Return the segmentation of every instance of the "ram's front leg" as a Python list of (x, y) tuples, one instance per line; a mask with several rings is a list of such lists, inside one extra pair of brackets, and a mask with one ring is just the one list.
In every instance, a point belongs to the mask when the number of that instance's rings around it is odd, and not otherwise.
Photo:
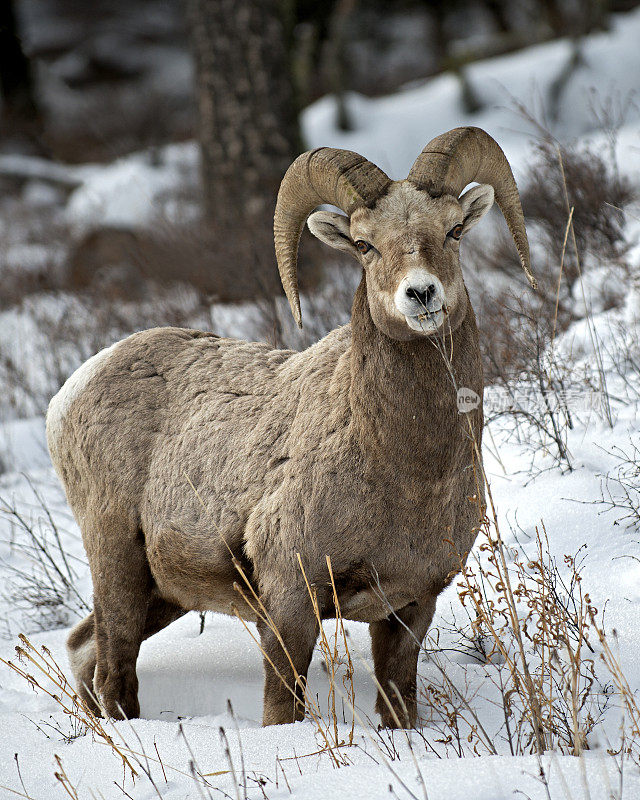
[(293, 590), (277, 601), (265, 601), (270, 621), (259, 621), (258, 626), (264, 658), (265, 683), (264, 690), (263, 725), (284, 724), (303, 720), (305, 708), (303, 685), (306, 685), (307, 673), (318, 633), (318, 626), (313, 612), (308, 594), (306, 590), (297, 593)]
[(401, 609), (386, 619), (370, 624), (375, 674), (380, 687), (378, 693), (375, 710), (380, 714), (383, 726), (389, 728), (412, 727), (416, 724), (417, 714), (416, 684), (417, 680), (417, 663), (420, 646), (432, 620), (437, 598), (433, 597), (422, 603), (412, 603)]

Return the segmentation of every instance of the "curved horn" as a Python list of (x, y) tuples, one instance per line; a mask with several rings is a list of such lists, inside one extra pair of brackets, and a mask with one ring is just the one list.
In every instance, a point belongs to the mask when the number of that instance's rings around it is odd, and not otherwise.
[(337, 206), (349, 215), (358, 207), (373, 205), (391, 182), (384, 172), (362, 156), (351, 151), (329, 148), (320, 148), (301, 154), (289, 167), (282, 181), (278, 195), (274, 217), (274, 236), (277, 261), (281, 280), (295, 320), (302, 328), (297, 276), (297, 253), (299, 241), (306, 219), (317, 206), (327, 203)]
[(486, 183), (494, 188), (496, 200), (507, 223), (517, 249), (524, 272), (532, 287), (537, 289), (537, 282), (531, 271), (528, 240), (518, 190), (511, 169), (504, 153), (496, 141), (483, 130), (475, 127), (463, 127), (454, 129), (435, 138), (424, 148), (409, 172), (408, 179), (436, 196), (443, 194), (451, 194), (457, 198), (464, 187), (471, 182)]

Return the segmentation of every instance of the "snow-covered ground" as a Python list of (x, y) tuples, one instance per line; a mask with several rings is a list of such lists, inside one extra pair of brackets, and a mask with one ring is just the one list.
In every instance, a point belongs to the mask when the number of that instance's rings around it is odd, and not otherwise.
[[(348, 796), (387, 797), (390, 784), (398, 797), (425, 796), (416, 770), (420, 770), (429, 798), (484, 798), (494, 800), (512, 797), (516, 788), (535, 800), (546, 797), (535, 757), (510, 757), (499, 713), (486, 705), (490, 692), (482, 691), (495, 667), (479, 663), (453, 643), (451, 620), (465, 621), (454, 584), (439, 598), (432, 636), (438, 637), (450, 678), (461, 688), (472, 687), (476, 708), (500, 755), (457, 760), (438, 740), (441, 735), (427, 725), (422, 733), (445, 760), (428, 752), (421, 739), (413, 734), (414, 761), (402, 732), (392, 735), (397, 751), (392, 759), (375, 730), (374, 697), (367, 627), (353, 622), (346, 624), (354, 663), (358, 716), (354, 747), (342, 749), (346, 764), (337, 770), (327, 754), (314, 755), (322, 745), (312, 721), (270, 730), (261, 730), (262, 657), (248, 632), (236, 619), (210, 614), (200, 636), (198, 615), (188, 615), (143, 644), (138, 666), (142, 720), (108, 726), (114, 736), (137, 753), (146, 752), (152, 775), (163, 798), (196, 797), (198, 791), (190, 776), (190, 760), (215, 788), (235, 797), (243, 758), (249, 797), (261, 797), (260, 780), (268, 797), (326, 798), (339, 791)], [(545, 524), (552, 553), (558, 560), (584, 547), (583, 586), (599, 609), (606, 605), (607, 629), (616, 629), (620, 659), (631, 687), (640, 689), (640, 548), (635, 531), (616, 522), (620, 515), (591, 502), (601, 497), (602, 476), (616, 466), (615, 448), (627, 449), (637, 438), (640, 395), (614, 404), (614, 427), (610, 428), (596, 411), (574, 398), (575, 426), (567, 438), (574, 471), (563, 473), (542, 453), (532, 457), (528, 446), (510, 440), (508, 425), (497, 419), (486, 434), (485, 461), (505, 541), (531, 558), (535, 557), (535, 527)], [(0, 786), (22, 791), (13, 753), (18, 753), (21, 773), (29, 796), (40, 799), (66, 796), (55, 776), (54, 756), (58, 754), (79, 797), (120, 797), (123, 769), (112, 750), (89, 734), (75, 737), (73, 721), (60, 712), (55, 702), (34, 691), (23, 679), (3, 667), (0, 680)], [(8, 431), (19, 469), (0, 478), (1, 502), (19, 510), (49, 537), (49, 546), (56, 557), (55, 544), (35, 489), (54, 516), (82, 598), (90, 601), (90, 583), (75, 525), (69, 516), (45, 455), (41, 419), (13, 423)], [(26, 632), (35, 646), (47, 645), (64, 672), (69, 671), (63, 642), (75, 613), (58, 619), (44, 612), (39, 616), (16, 599), (25, 581), (11, 572), (11, 567), (32, 570), (20, 547), (25, 534), (9, 515), (2, 521), (3, 598), (0, 608), (5, 638), (0, 642), (0, 657), (13, 660), (17, 632)], [(620, 716), (614, 699), (605, 722), (593, 735), (582, 766), (572, 756), (545, 756), (542, 762), (549, 778), (551, 798), (609, 798), (607, 784), (618, 786), (617, 761), (606, 754), (607, 741), (616, 742)], [(317, 653), (310, 674), (311, 687), (324, 709), (327, 682)], [(149, 779), (143, 775), (135, 783), (126, 778), (123, 787), (132, 798), (158, 796)], [(640, 773), (629, 762), (625, 765), (623, 798), (636, 798), (640, 792)], [(437, 678), (434, 666), (423, 657), (419, 673), (427, 684)], [(218, 728), (226, 729), (236, 776), (234, 781)], [(603, 339), (606, 325), (617, 325), (618, 312), (610, 312), (597, 325)], [(609, 376), (612, 395), (625, 390), (613, 369)], [(559, 348), (571, 346), (572, 329), (559, 341)], [(64, 625), (51, 630), (37, 631), (42, 624)], [(238, 719), (233, 719), (226, 708), (228, 698)], [(191, 752), (178, 729), (179, 720)]]
[[(60, 798), (70, 796), (59, 778), (58, 757), (78, 798), (131, 798), (243, 797), (254, 798), (415, 797), (431, 800), (500, 800), (524, 795), (532, 800), (640, 798), (640, 773), (630, 761), (623, 763), (605, 751), (617, 742), (621, 717), (615, 697), (582, 758), (549, 754), (541, 758), (509, 755), (500, 709), (492, 706), (491, 683), (496, 667), (478, 662), (456, 643), (450, 623), (466, 619), (454, 584), (440, 596), (432, 630), (452, 681), (469, 692), (499, 755), (458, 758), (429, 724), (418, 734), (377, 734), (367, 628), (357, 623), (347, 623), (354, 663), (358, 719), (353, 747), (341, 748), (341, 768), (331, 761), (312, 722), (261, 729), (262, 661), (257, 647), (238, 620), (208, 614), (202, 635), (198, 615), (188, 615), (143, 644), (139, 662), (141, 720), (107, 725), (115, 741), (138, 754), (140, 776), (133, 782), (112, 749), (91, 734), (82, 734), (55, 703), (0, 664), (0, 797)], [(485, 463), (506, 544), (534, 558), (536, 527), (546, 526), (550, 553), (560, 561), (584, 548), (583, 586), (599, 609), (606, 608), (606, 628), (617, 632), (616, 648), (632, 691), (640, 691), (640, 547), (636, 530), (599, 502), (606, 475), (621, 467), (620, 453), (638, 445), (640, 338), (637, 287), (630, 276), (615, 295), (622, 306), (606, 310), (595, 307), (590, 323), (578, 319), (556, 342), (556, 354), (581, 376), (595, 361), (590, 324), (600, 342), (612, 404), (613, 426), (581, 396), (572, 396), (573, 428), (566, 433), (572, 471), (558, 469), (551, 454), (533, 453), (530, 440), (514, 437), (509, 416), (490, 423), (485, 439)], [(0, 514), (0, 657), (13, 660), (18, 633), (25, 632), (36, 646), (47, 646), (62, 669), (68, 673), (64, 642), (68, 629), (90, 600), (91, 586), (77, 527), (70, 516), (45, 451), (42, 416), (0, 424), (0, 506), (17, 513)], [(382, 99), (348, 98), (357, 130), (346, 133), (335, 130), (333, 100), (323, 99), (305, 112), (302, 123), (309, 146), (325, 144), (358, 149), (396, 177), (404, 174), (429, 138), (460, 123), (483, 126), (502, 143), (518, 174), (527, 166), (534, 127), (514, 111), (513, 98), (534, 109), (571, 58), (570, 42), (557, 42), (469, 66), (467, 77), (484, 106), (478, 113), (464, 114), (459, 81), (448, 74)], [(640, 68), (640, 11), (614, 18), (612, 29), (584, 42), (580, 65), (563, 88), (556, 108), (538, 108), (555, 135), (565, 140), (576, 138), (603, 146), (607, 136), (591, 109), (612, 101), (615, 115), (625, 111), (617, 141), (618, 164), (633, 181), (640, 182), (640, 107), (635, 96)], [(173, 215), (166, 193), (194, 179), (196, 154), (191, 145), (166, 148), (156, 168), (145, 155), (134, 155), (109, 166), (75, 168), (77, 185), (65, 205), (68, 222), (83, 232), (104, 221), (143, 227), (157, 214)], [(45, 585), (55, 567), (28, 550), (25, 523), (42, 542), (74, 590), (61, 605), (49, 593), (47, 605), (33, 606), (33, 575)], [(21, 310), (0, 313), (0, 349), (9, 341), (12, 354), (28, 343), (19, 334)], [(235, 335), (248, 335), (245, 307), (213, 309), (212, 318)], [(310, 672), (311, 687), (324, 709), (328, 683), (317, 654)], [(418, 669), (424, 683), (435, 681), (438, 673), (425, 656)], [(640, 267), (640, 249), (626, 255), (631, 277)], [(584, 279), (597, 292), (598, 276)], [(39, 368), (31, 349), (28, 369)], [(500, 402), (489, 389), (486, 404)], [(541, 765), (549, 785), (540, 778)]]

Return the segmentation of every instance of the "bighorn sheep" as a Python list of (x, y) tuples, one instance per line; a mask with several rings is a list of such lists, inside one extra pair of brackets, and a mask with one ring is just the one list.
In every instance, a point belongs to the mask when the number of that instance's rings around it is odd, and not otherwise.
[[(461, 415), (456, 403), (456, 386), (483, 395), (483, 379), (476, 324), (459, 263), (459, 240), (489, 209), (495, 196), (508, 224), (530, 283), (528, 243), (516, 183), (502, 150), (488, 134), (477, 128), (458, 128), (435, 138), (420, 154), (405, 180), (391, 181), (380, 169), (356, 153), (324, 147), (301, 155), (286, 172), (277, 200), (274, 225), (278, 269), (296, 321), (301, 322), (296, 273), (297, 248), (304, 222), (323, 242), (351, 254), (362, 265), (362, 279), (354, 299), (351, 321), (301, 353), (185, 329), (161, 328), (137, 333), (94, 356), (71, 376), (48, 407), (47, 432), (51, 456), (81, 530), (93, 578), (94, 611), (71, 631), (67, 645), (78, 690), (89, 703), (94, 691), (102, 710), (113, 717), (138, 716), (136, 663), (141, 641), (192, 608), (254, 616), (232, 586), (239, 579), (230, 554), (235, 555), (277, 627), (299, 677), (306, 675), (319, 630), (296, 554), (300, 553), (308, 579), (317, 587), (322, 613), (334, 614), (326, 557), (330, 557), (343, 617), (370, 623), (375, 672), (384, 691), (394, 683), (403, 701), (388, 691), (399, 712), (406, 705), (409, 724), (415, 724), (418, 645), (431, 623), (437, 597), (474, 543), (483, 499), (477, 459), (483, 424), (482, 405)], [(302, 718), (299, 686), (296, 699), (268, 662), (293, 686), (295, 673), (275, 634), (258, 622), (265, 659), (264, 724), (285, 723)], [(384, 725), (394, 726), (394, 715), (379, 696), (377, 706)], [(313, 210), (325, 202), (341, 208), (342, 214)], [(459, 196), (470, 181), (482, 184)]]

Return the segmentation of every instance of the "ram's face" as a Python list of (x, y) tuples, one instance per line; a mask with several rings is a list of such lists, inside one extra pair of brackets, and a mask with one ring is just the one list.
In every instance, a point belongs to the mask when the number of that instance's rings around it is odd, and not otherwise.
[(394, 339), (407, 340), (441, 334), (457, 329), (466, 314), (468, 299), (459, 260), (460, 239), (489, 209), (493, 202), (493, 189), (486, 185), (476, 186), (457, 199), (449, 194), (434, 198), (408, 181), (392, 183), (388, 192), (378, 200), (374, 208), (358, 208), (350, 218), (340, 214), (322, 211), (312, 214), (308, 221), (309, 228), (319, 239), (354, 256), (365, 270), (368, 302), (373, 321), (380, 330)]

